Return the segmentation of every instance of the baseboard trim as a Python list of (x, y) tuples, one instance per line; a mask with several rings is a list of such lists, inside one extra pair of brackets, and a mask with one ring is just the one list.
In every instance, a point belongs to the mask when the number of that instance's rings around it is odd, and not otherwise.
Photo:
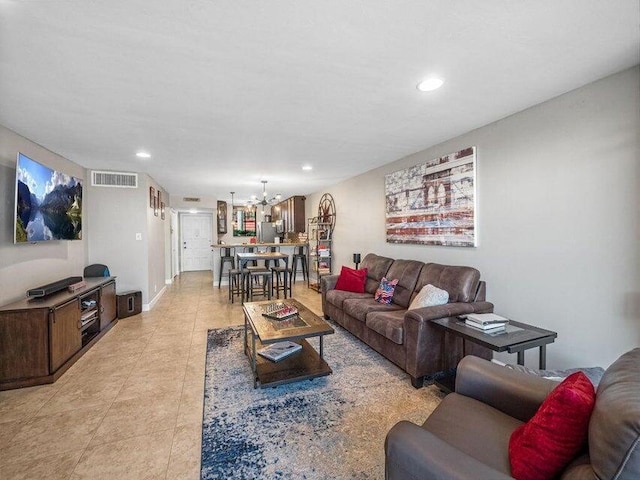
[(143, 304), (142, 309), (144, 311), (150, 311), (158, 301), (160, 298), (164, 293), (166, 289), (165, 285), (158, 293), (148, 304)]

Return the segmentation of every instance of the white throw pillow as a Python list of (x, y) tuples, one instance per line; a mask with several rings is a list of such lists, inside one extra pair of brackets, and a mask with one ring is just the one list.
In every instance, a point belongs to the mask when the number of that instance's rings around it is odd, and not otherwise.
[(426, 284), (421, 290), (411, 303), (408, 309), (409, 310), (425, 307), (441, 305), (447, 304), (449, 299), (449, 295), (447, 291), (438, 288), (430, 284)]

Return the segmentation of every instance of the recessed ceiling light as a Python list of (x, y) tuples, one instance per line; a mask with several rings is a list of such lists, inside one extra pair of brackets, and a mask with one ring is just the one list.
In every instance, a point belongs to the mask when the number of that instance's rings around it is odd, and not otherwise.
[(141, 151), (136, 153), (136, 156), (140, 158), (150, 158), (151, 156), (150, 154), (146, 152)]
[(302, 170), (306, 171), (310, 171), (314, 168), (310, 165), (304, 165), (303, 167), (302, 165)]
[(444, 80), (435, 77), (431, 77), (424, 80), (417, 85), (417, 89), (423, 92), (433, 91), (439, 88), (444, 84)]

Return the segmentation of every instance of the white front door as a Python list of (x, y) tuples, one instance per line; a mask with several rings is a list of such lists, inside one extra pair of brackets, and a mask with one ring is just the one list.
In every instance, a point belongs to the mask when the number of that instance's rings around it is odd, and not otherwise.
[(212, 265), (211, 261), (212, 257), (211, 247), (212, 243), (212, 214), (181, 214), (182, 260), (182, 271), (212, 270)]
[(180, 250), (179, 243), (180, 245), (179, 232), (178, 213), (172, 210), (170, 218), (171, 222), (171, 278), (174, 279), (179, 273), (179, 262)]

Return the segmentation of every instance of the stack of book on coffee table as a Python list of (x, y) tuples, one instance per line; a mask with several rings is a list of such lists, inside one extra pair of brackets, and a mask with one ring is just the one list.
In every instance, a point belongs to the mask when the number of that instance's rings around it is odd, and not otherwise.
[(303, 348), (300, 344), (290, 341), (283, 341), (281, 342), (273, 343), (257, 351), (258, 354), (274, 362), (277, 362), (294, 354)]
[(491, 313), (486, 313), (484, 314), (468, 314), (464, 321), (467, 326), (489, 333), (498, 332), (502, 330), (505, 330), (509, 320), (499, 315)]

